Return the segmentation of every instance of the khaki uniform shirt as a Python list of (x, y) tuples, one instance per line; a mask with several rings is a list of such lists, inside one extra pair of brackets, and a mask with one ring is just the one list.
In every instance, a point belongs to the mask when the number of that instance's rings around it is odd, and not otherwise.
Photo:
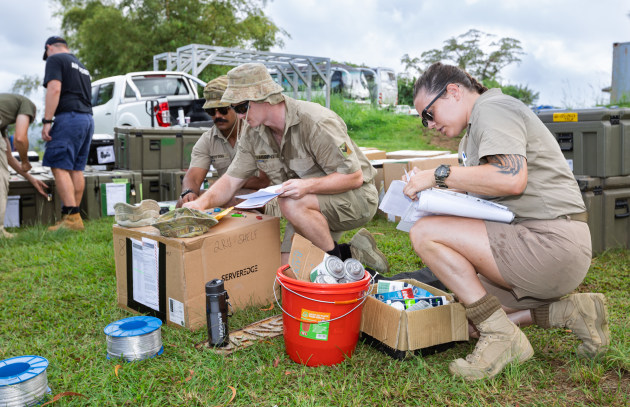
[(482, 94), (475, 103), (469, 120), (468, 129), (459, 146), (459, 159), (467, 166), (474, 166), (488, 163), (484, 157), (493, 155), (510, 154), (520, 155), (526, 158), (528, 176), (527, 185), (523, 193), (517, 196), (491, 197), (493, 201), (507, 206), (516, 215), (516, 220), (529, 219), (554, 219), (560, 216), (582, 212), (586, 210), (578, 185), (565, 159), (555, 138), (538, 117), (522, 102), (512, 97), (502, 94), (501, 89), (491, 89)]
[(347, 128), (342, 119), (332, 111), (315, 103), (301, 101), (285, 96), (286, 117), (284, 133), (279, 147), (269, 128), (263, 125), (253, 128), (245, 124), (237, 149), (236, 157), (228, 169), (226, 174), (241, 179), (249, 178), (257, 169), (263, 170), (269, 177), (272, 185), (280, 184), (290, 179), (322, 177), (333, 173), (350, 174), (359, 170), (363, 172), (363, 183), (371, 183), (376, 173), (369, 161), (347, 134)]
[(236, 153), (236, 148), (231, 146), (230, 142), (223, 135), (217, 127), (213, 126), (210, 130), (206, 131), (194, 145), (191, 155), (190, 167), (195, 167), (209, 169), (211, 164), (217, 171), (219, 177), (225, 174)]
[(12, 124), (14, 124), (18, 115), (22, 114), (29, 115), (31, 124), (35, 117), (36, 107), (32, 101), (24, 96), (15, 94), (0, 93), (0, 131), (3, 137), (7, 137), (7, 127)]

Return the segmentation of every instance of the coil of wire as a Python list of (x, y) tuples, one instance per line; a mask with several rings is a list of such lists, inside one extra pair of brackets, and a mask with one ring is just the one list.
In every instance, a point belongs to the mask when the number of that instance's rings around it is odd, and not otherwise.
[(39, 403), (46, 394), (51, 392), (48, 387), (46, 369), (48, 366), (48, 360), (40, 356), (30, 355), (25, 355), (11, 358), (0, 361), (0, 406), (12, 407), (15, 406), (31, 406)]
[(144, 316), (137, 316), (123, 319), (112, 323), (106, 326), (104, 330), (107, 341), (107, 358), (120, 358), (130, 361), (135, 361), (150, 358), (163, 353), (163, 347), (161, 335), (161, 327), (162, 323), (160, 319), (154, 317)]

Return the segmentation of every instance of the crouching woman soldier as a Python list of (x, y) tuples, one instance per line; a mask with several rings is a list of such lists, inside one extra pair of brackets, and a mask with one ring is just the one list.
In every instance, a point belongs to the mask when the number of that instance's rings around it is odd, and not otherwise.
[(467, 130), (459, 146), (459, 154), (463, 167), (440, 166), (434, 170), (416, 171), (404, 189), (406, 195), (414, 199), (420, 191), (433, 187), (452, 188), (489, 199), (506, 206), (515, 214), (515, 220), (509, 224), (453, 216), (432, 216), (419, 219), (410, 231), (410, 239), (416, 252), (435, 274), (464, 304), (467, 316), (480, 335), (474, 351), (464, 359), (454, 360), (449, 367), (451, 373), (471, 380), (494, 376), (512, 361), (522, 362), (530, 358), (534, 352), (527, 338), (518, 326), (534, 323), (542, 327), (568, 328), (582, 340), (577, 352), (592, 357), (602, 352), (610, 344), (605, 301), (603, 294), (569, 294), (583, 281), (591, 262), (591, 240), (584, 203), (576, 182), (555, 138), (533, 112), (519, 100), (503, 94), (500, 89), (487, 89), (458, 67), (435, 63), (419, 78), (414, 87), (414, 105), (422, 115), (423, 124), (452, 138)]

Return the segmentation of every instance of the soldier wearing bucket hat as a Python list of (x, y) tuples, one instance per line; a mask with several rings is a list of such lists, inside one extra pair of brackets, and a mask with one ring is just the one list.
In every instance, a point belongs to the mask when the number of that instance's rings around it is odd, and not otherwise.
[[(215, 167), (219, 177), (226, 172), (236, 153), (236, 146), (243, 123), (234, 112), (229, 103), (221, 102), (221, 98), (227, 86), (227, 76), (223, 75), (218, 77), (207, 83), (204, 89), (205, 104), (202, 106), (213, 119), (215, 125), (202, 135), (193, 148), (191, 156), (191, 162), (188, 170), (182, 181), (182, 193), (179, 198), (176, 206), (181, 207), (184, 203), (192, 201), (198, 198), (200, 194), (200, 188), (211, 166)], [(262, 170), (258, 175), (253, 175), (248, 179), (243, 187), (244, 191), (238, 191), (238, 194), (245, 194), (269, 185), (269, 180)]]
[[(282, 246), (283, 264), (287, 263), (292, 228), (321, 249), (339, 257), (351, 257), (348, 246), (340, 246), (336, 241), (342, 233), (362, 226), (372, 218), (378, 207), (378, 195), (373, 181), (376, 171), (348, 135), (346, 126), (342, 119), (332, 111), (318, 104), (293, 99), (281, 93), (282, 87), (272, 79), (264, 65), (257, 63), (247, 63), (228, 71), (228, 86), (220, 101), (231, 104), (238, 115), (246, 120), (236, 156), (225, 175), (220, 179), (198, 200), (188, 205), (193, 208), (202, 209), (221, 205), (258, 169), (265, 171), (273, 184), (282, 184), (279, 203), (282, 214), (289, 222)], [(387, 261), (378, 250), (370, 233), (362, 229), (360, 237), (362, 250), (355, 250), (355, 256), (373, 259), (375, 264), (367, 264), (381, 271), (387, 271)]]

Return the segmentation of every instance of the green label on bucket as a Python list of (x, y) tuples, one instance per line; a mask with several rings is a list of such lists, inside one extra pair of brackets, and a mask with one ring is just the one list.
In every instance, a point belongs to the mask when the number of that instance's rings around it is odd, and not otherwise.
[(315, 311), (311, 311), (306, 309), (302, 309), (301, 314), (301, 320), (313, 321), (313, 324), (305, 322), (301, 322), (299, 335), (303, 337), (316, 340), (327, 341), (329, 332), (329, 322), (324, 322), (318, 323), (316, 322), (330, 320), (330, 313), (326, 313)]

